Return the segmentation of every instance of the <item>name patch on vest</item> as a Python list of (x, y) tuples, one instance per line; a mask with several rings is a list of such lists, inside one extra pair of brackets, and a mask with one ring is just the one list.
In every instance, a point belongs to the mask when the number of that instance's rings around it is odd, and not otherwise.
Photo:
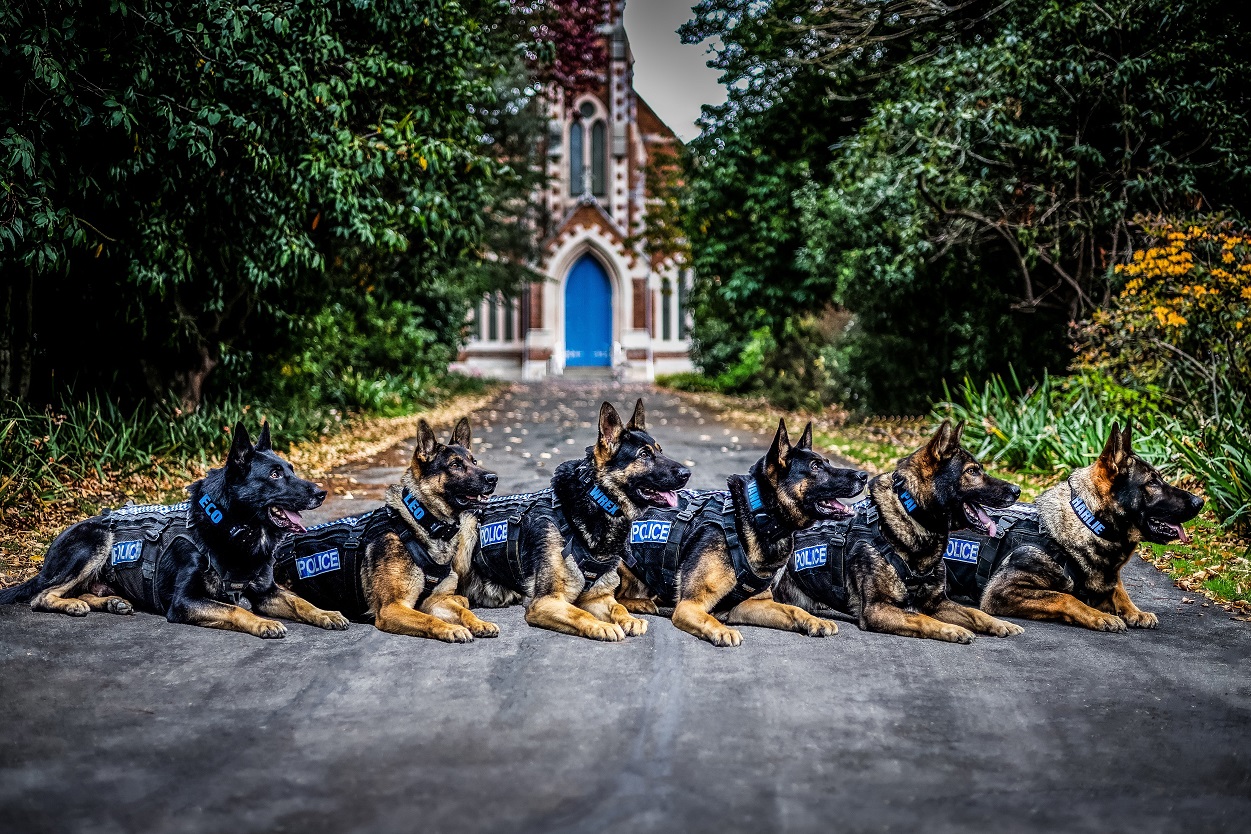
[(632, 544), (654, 544), (667, 543), (671, 532), (672, 522), (664, 521), (645, 520), (632, 522), (631, 527), (631, 536), (630, 540)]
[(508, 520), (482, 525), (479, 530), (480, 536), (480, 546), (484, 548), (493, 545), (502, 543), (507, 540), (508, 524)]
[(827, 561), (827, 545), (819, 544), (800, 549), (795, 552), (795, 570), (805, 570), (825, 565)]
[(594, 485), (588, 495), (603, 509), (611, 515), (616, 515), (619, 509), (619, 505), (610, 498), (602, 491), (598, 485)]
[(976, 564), (980, 550), (980, 542), (976, 541), (954, 538), (949, 538), (945, 552), (943, 557), (950, 561)]
[(336, 548), (296, 559), (296, 565), (299, 578), (308, 579), (324, 573), (341, 569), (339, 553)]
[(132, 563), (136, 562), (141, 558), (142, 550), (142, 541), (126, 541), (115, 543), (111, 549), (111, 564), (115, 565)]

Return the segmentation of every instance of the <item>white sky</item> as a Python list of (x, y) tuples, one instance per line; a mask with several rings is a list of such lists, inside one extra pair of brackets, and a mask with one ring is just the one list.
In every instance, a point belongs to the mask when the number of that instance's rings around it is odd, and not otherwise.
[(691, 18), (691, 0), (627, 0), (623, 17), (634, 58), (634, 87), (656, 113), (686, 143), (699, 134), (695, 124), (703, 104), (721, 104), (726, 98), (726, 89), (717, 83), (718, 71), (706, 67), (708, 45), (683, 45), (676, 33), (677, 28)]

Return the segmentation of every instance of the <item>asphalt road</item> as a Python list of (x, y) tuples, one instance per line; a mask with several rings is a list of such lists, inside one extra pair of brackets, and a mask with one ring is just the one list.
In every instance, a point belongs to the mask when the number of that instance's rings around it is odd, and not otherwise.
[[(716, 649), (652, 617), (649, 634), (620, 644), (597, 643), (528, 628), (516, 608), (491, 613), (502, 636), (462, 646), (388, 635), (362, 625), (340, 634), (294, 624), (281, 642), (164, 623), (159, 617), (94, 614), (82, 619), (0, 608), (0, 832), (302, 832), (977, 831), (1161, 832), (1247, 831), (1251, 816), (1251, 627), (1184, 595), (1137, 558), (1126, 571), (1127, 587), (1142, 607), (1161, 614), (1159, 631), (1112, 635), (1028, 622), (1023, 636), (963, 646), (859, 632), (851, 623), (825, 640), (746, 627), (740, 649)], [(540, 486), (555, 463), (593, 441), (592, 416), (603, 394), (627, 409), (638, 390), (543, 387), (508, 394), (477, 422), (481, 460), (499, 469), (503, 488), (520, 491)], [(762, 453), (768, 439), (693, 412), (668, 395), (650, 394), (652, 430), (669, 453), (696, 462), (692, 486), (714, 487)], [(358, 473), (352, 499), (337, 498), (328, 512), (360, 512), (410, 452), (401, 448)]]

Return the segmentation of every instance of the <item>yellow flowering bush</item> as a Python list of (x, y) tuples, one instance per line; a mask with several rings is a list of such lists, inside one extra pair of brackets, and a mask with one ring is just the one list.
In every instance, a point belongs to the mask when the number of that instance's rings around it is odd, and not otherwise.
[(1158, 386), (1173, 395), (1206, 403), (1204, 410), (1216, 415), (1228, 394), (1251, 392), (1251, 324), (1251, 231), (1219, 216), (1188, 221), (1157, 217), (1140, 217), (1135, 220), (1146, 233), (1146, 246), (1136, 251), (1128, 262), (1114, 266), (1115, 274), (1124, 280), (1119, 293), (1080, 330), (1078, 366), (1106, 373), (1127, 384)]

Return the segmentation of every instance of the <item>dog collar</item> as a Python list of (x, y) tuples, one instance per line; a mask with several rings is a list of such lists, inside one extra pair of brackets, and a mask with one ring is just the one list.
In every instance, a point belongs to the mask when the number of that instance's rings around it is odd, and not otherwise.
[(1106, 538), (1103, 534), (1107, 528), (1106, 524), (1097, 517), (1082, 498), (1078, 496), (1071, 481), (1067, 482), (1070, 488), (1070, 504), (1080, 521), (1095, 535), (1101, 538)]
[(778, 540), (784, 536), (779, 525), (766, 508), (760, 493), (760, 486), (756, 477), (752, 476), (745, 483), (745, 494), (750, 515), (755, 526), (763, 538), (770, 542)]
[(402, 502), (416, 522), (426, 530), (435, 539), (451, 539), (459, 529), (459, 524), (440, 521), (433, 516), (407, 488), (403, 488), (401, 496)]
[(600, 487), (596, 484), (592, 484), (587, 493), (588, 497), (610, 515), (615, 517), (620, 514), (620, 508), (619, 504), (606, 495)]

